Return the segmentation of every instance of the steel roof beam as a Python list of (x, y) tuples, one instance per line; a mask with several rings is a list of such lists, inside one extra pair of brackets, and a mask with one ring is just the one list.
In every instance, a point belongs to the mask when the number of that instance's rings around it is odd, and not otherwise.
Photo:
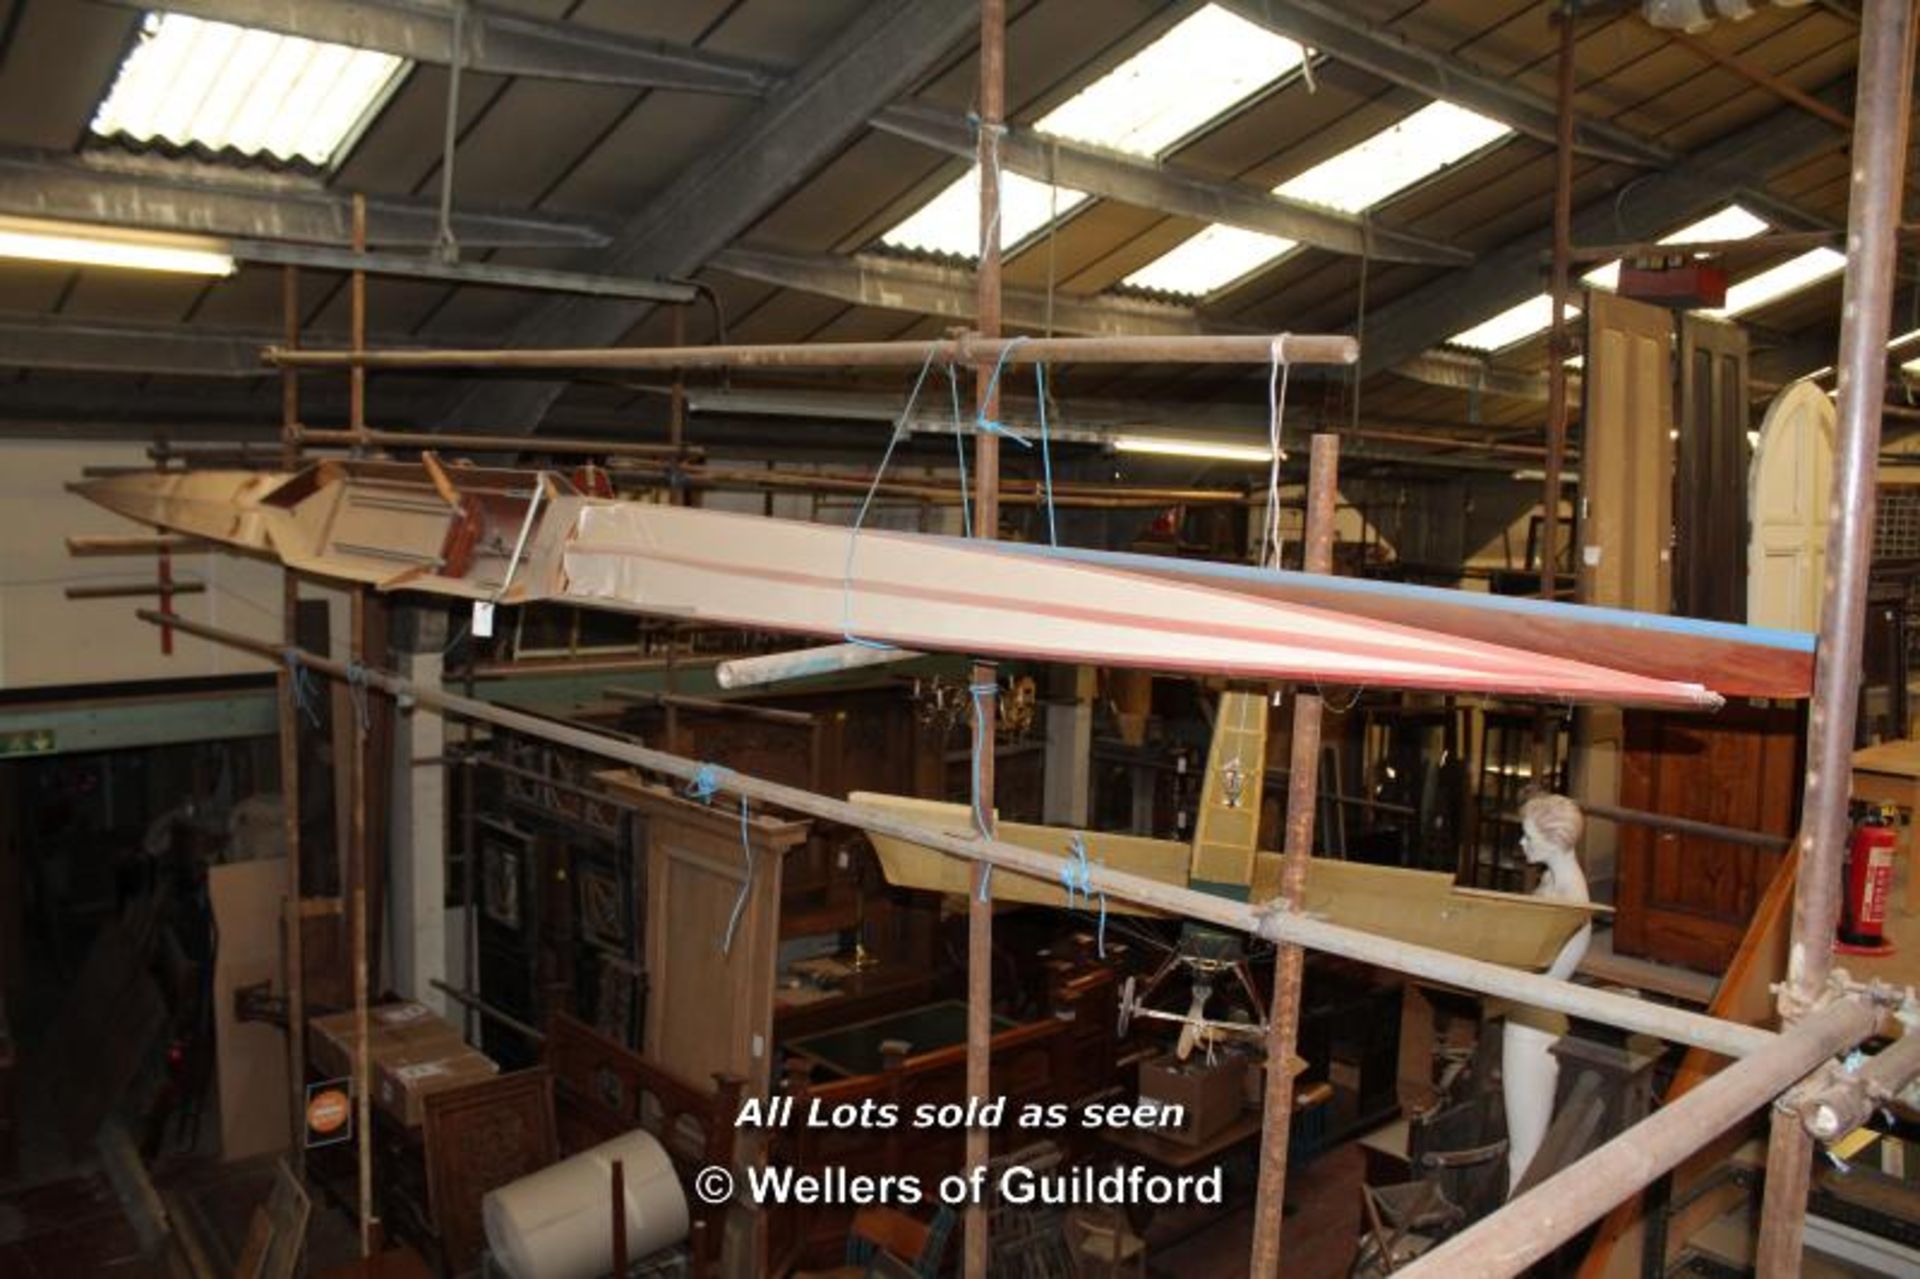
[[(1225, 7), (1254, 22), (1292, 38), (1314, 50), (1436, 99), (1442, 99), (1502, 122), (1520, 132), (1551, 144), (1556, 138), (1556, 111), (1553, 102), (1517, 87), (1511, 80), (1454, 56), (1426, 47), (1321, 0), (1221, 0)], [(1607, 122), (1582, 120), (1575, 123), (1575, 149), (1580, 153), (1643, 167), (1663, 167), (1675, 160), (1672, 151), (1638, 134)]]
[[(1204, 177), (1171, 166), (1052, 138), (1029, 129), (1010, 127), (999, 142), (1002, 167), (1026, 177), (1146, 209), (1270, 234), (1351, 256), (1369, 255), (1380, 260), (1462, 266), (1473, 259), (1466, 251), (1421, 236), (1384, 227), (1361, 218), (1281, 196), (1247, 184)], [(975, 154), (974, 126), (962, 114), (920, 104), (898, 104), (877, 114), (874, 127), (965, 159)]]
[[(709, 150), (623, 227), (613, 246), (580, 262), (581, 270), (638, 277), (681, 278), (695, 271), (765, 215), (861, 131), (873, 115), (928, 74), (978, 25), (975, 8), (948, 0), (891, 0), (866, 6), (843, 33), (772, 93), (745, 123)], [(526, 347), (579, 347), (617, 343), (648, 311), (644, 303), (566, 297), (545, 303), (514, 330), (507, 344)], [(563, 380), (475, 390), (452, 418), (482, 418), (508, 434), (533, 430), (566, 385)]]
[(0, 367), (103, 373), (182, 375), (228, 379), (264, 377), (275, 372), (262, 364), (260, 350), (278, 340), (272, 333), (188, 328), (174, 325), (87, 321), (14, 313), (0, 315)]
[(426, 64), (451, 65), (458, 46), (464, 70), (493, 74), (756, 97), (765, 95), (781, 80), (781, 72), (757, 62), (585, 26), (521, 15), (486, 4), (469, 3), (456, 39), (455, 7), (444, 0), (99, 0), (123, 8), (172, 11), (200, 18), (396, 55)]
[[(713, 258), (711, 266), (737, 277), (861, 305), (970, 321), (977, 311), (972, 269), (867, 255), (803, 254), (739, 246), (724, 249)], [(1050, 310), (1045, 293), (1033, 290), (1006, 289), (1002, 296), (1005, 322), (1024, 329), (1045, 330), (1078, 335), (1183, 335), (1227, 331), (1223, 326), (1206, 323), (1192, 308), (1109, 296), (1090, 297), (1056, 292)]]
[[(1795, 108), (1783, 108), (1688, 155), (1667, 169), (1641, 177), (1622, 193), (1609, 193), (1576, 211), (1572, 232), (1574, 243), (1600, 243), (1657, 238), (1687, 219), (1724, 204), (1742, 184), (1831, 149), (1838, 135), (1832, 126)], [(1368, 313), (1362, 367), (1365, 373), (1392, 367), (1544, 289), (1540, 254), (1550, 247), (1551, 228), (1541, 228), (1480, 257), (1471, 267), (1452, 272)]]
[[(861, 305), (966, 320), (973, 318), (976, 304), (971, 270), (874, 255), (841, 256), (784, 252), (743, 246), (721, 251), (711, 263), (715, 268), (741, 278)], [(1154, 335), (1253, 331), (1194, 308), (1106, 294), (1092, 296), (1055, 293), (1050, 311), (1045, 293), (1009, 288), (1002, 298), (1006, 323), (1019, 328), (1085, 335)], [(1447, 351), (1428, 351), (1401, 361), (1393, 371), (1405, 377), (1428, 384), (1544, 402), (1547, 395), (1545, 375), (1496, 369), (1481, 357)]]
[[(249, 239), (343, 245), (351, 242), (351, 199), (304, 178), (200, 177), (171, 164), (164, 170), (137, 157), (89, 160), (24, 149), (0, 149), (0, 214)], [(610, 242), (607, 230), (590, 222), (538, 214), (471, 210), (453, 213), (453, 232), (465, 248), (598, 247)], [(432, 246), (437, 242), (437, 206), (433, 201), (375, 195), (368, 197), (368, 242), (385, 247)]]

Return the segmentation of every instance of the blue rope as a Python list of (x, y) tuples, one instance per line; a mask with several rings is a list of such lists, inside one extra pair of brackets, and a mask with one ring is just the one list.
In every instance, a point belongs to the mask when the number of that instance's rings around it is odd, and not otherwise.
[(283, 659), (288, 670), (294, 701), (299, 712), (303, 713), (314, 727), (318, 728), (321, 723), (316, 705), (317, 697), (312, 680), (302, 661), (300, 648), (289, 646), (282, 650)]
[[(985, 130), (988, 140), (988, 163), (994, 172), (998, 190), (998, 179), (1001, 171), (1000, 140), (1007, 132), (1006, 124), (997, 124), (989, 127), (978, 113), (970, 111), (967, 117), (975, 135), (976, 150), (981, 133)], [(1000, 229), (1000, 202), (996, 201), (991, 217), (982, 229), (977, 256), (984, 259), (988, 244), (997, 243)]]
[(364, 737), (370, 729), (370, 713), (368, 693), (368, 668), (357, 661), (350, 660), (346, 665), (345, 676), (350, 692), (359, 732)]
[(1010, 355), (1014, 349), (1029, 340), (1023, 335), (1008, 340), (1003, 346), (985, 392), (982, 396), (976, 411), (975, 427), (979, 431), (1011, 440), (1024, 448), (1032, 448), (1032, 443), (1025, 436), (1007, 427), (1004, 423), (986, 416), (987, 405), (996, 404), (1001, 376)]
[[(983, 699), (998, 692), (998, 683), (971, 683), (969, 687), (974, 713), (974, 728), (971, 758), (971, 773), (972, 791), (970, 799), (977, 833), (981, 839), (992, 839), (992, 824), (989, 816), (981, 804), (981, 795), (983, 788), (983, 757), (989, 743)], [(982, 902), (990, 900), (990, 886), (993, 867), (988, 863), (984, 866), (979, 891), (979, 897)]]
[[(1076, 832), (1069, 837), (1069, 859), (1062, 865), (1061, 878), (1066, 890), (1066, 904), (1069, 909), (1073, 908), (1076, 893), (1089, 905), (1095, 895), (1091, 880), (1091, 868), (1083, 834)], [(1107, 894), (1101, 889), (1098, 893), (1099, 903), (1097, 938), (1098, 957), (1105, 959), (1104, 939), (1107, 915)]]
[(684, 792), (688, 797), (696, 799), (703, 803), (710, 803), (712, 798), (721, 788), (721, 778), (723, 770), (717, 765), (710, 763), (701, 763), (687, 785)]
[(1076, 894), (1091, 902), (1091, 869), (1083, 835), (1075, 831), (1069, 838), (1069, 857), (1062, 865), (1061, 876), (1066, 892), (1066, 906), (1070, 909), (1074, 907)]
[(728, 956), (751, 892), (755, 870), (755, 854), (750, 832), (748, 801), (743, 793), (739, 804), (741, 841), (746, 870), (742, 886), (731, 911), (721, 945), (721, 955)]
[(969, 538), (973, 537), (973, 526), (965, 443), (963, 437), (960, 398), (956, 373), (953, 366), (949, 364), (946, 369), (950, 390), (954, 439), (958, 464), (961, 514), (963, 523), (963, 536)]
[(929, 343), (927, 354), (912, 386), (908, 399), (897, 420), (879, 465), (859, 508), (849, 534), (843, 568), (843, 638), (847, 643), (887, 651), (895, 649), (896, 645), (857, 636), (852, 632), (852, 581), (857, 539), (888, 466), (901, 439), (910, 432), (908, 427), (919, 394), (930, 369), (938, 343)]
[[(724, 957), (729, 954), (751, 893), (756, 866), (756, 857), (751, 835), (748, 798), (742, 793), (739, 802), (739, 821), (741, 844), (746, 873), (740, 891), (732, 908), (720, 945), (720, 952)], [(714, 796), (721, 791), (726, 770), (710, 762), (700, 763), (684, 789), (684, 795), (710, 805)]]
[(1038, 405), (1047, 523), (1050, 546), (1059, 546), (1055, 512), (1049, 436), (1049, 430), (1044, 365), (1036, 363), (1034, 367)]

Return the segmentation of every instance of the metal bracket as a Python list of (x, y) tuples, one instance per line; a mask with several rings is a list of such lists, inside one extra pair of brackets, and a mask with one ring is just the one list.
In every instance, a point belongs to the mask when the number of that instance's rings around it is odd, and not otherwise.
[(289, 1024), (289, 1003), (285, 997), (272, 994), (272, 980), (264, 980), (249, 985), (237, 987), (233, 993), (235, 1019), (241, 1023), (264, 1022), (286, 1029)]

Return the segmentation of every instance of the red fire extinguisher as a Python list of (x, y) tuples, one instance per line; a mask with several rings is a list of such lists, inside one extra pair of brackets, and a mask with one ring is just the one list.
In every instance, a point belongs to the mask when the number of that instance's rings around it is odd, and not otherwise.
[(1885, 955), (1895, 949), (1884, 937), (1886, 910), (1892, 887), (1894, 849), (1896, 833), (1884, 809), (1874, 808), (1855, 826), (1849, 842), (1841, 922), (1834, 950), (1846, 954)]

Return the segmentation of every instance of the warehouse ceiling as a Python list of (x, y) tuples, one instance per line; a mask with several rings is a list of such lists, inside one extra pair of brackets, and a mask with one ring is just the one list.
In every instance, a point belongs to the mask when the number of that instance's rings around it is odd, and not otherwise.
[[(1359, 331), (1366, 355), (1361, 416), (1382, 423), (1533, 435), (1543, 420), (1544, 340), (1534, 335), (1487, 353), (1446, 342), (1541, 292), (1554, 167), (1551, 135), (1557, 30), (1540, 0), (1230, 0), (1218, 9), (1136, 0), (1013, 0), (1009, 3), (1005, 167), (1099, 186), (1098, 194), (1050, 197), (1007, 251), (1008, 318), (1016, 331)], [(463, 281), (374, 278), (367, 288), (372, 342), (478, 346), (672, 343), (677, 315), (688, 341), (771, 342), (921, 337), (960, 322), (972, 290), (968, 259), (889, 247), (882, 239), (968, 172), (978, 19), (960, 0), (490, 0), (464, 10), (451, 222), (464, 269), (543, 268), (644, 283), (690, 279), (703, 291), (693, 305), (532, 292)], [(426, 256), (435, 237), (449, 94), (453, 6), (428, 0), (180, 0), (171, 10), (409, 54), (361, 77), (369, 107), (328, 154), (312, 128), (288, 131), (310, 154), (289, 163), (258, 149), (259, 131), (188, 144), (127, 121), (124, 99), (102, 123), (154, 136), (102, 138), (91, 127), (152, 17), (124, 0), (0, 0), (0, 212), (214, 233), (255, 246), (224, 279), (0, 259), (0, 413), (21, 420), (276, 424), (280, 393), (253, 361), (283, 322), (278, 244), (345, 246), (344, 196), (366, 193), (374, 249)], [(1847, 216), (1846, 131), (1859, 26), (1845, 3), (1773, 7), (1690, 38), (1652, 28), (1631, 4), (1587, 4), (1577, 34), (1576, 243), (1661, 238), (1734, 203), (1777, 230), (1837, 229)], [(1199, 15), (1290, 37), (1304, 54), (1256, 59), (1196, 128), (1168, 136), (1158, 115), (1102, 150), (1082, 139), (1130, 95), (1111, 91), (1098, 112), (1061, 108)], [(375, 376), (370, 404), (377, 424), (619, 429), (659, 420), (659, 388), (602, 377), (559, 384)], [(1060, 403), (1264, 406), (1264, 382), (1249, 370), (1089, 367), (1055, 372)], [(1760, 376), (1777, 380), (1831, 362), (1841, 283), (1834, 274), (1739, 316), (1755, 329)], [(1443, 94), (1485, 143), (1428, 176), (1315, 168), (1413, 118)], [(1233, 207), (1237, 222), (1298, 243), (1198, 297), (1139, 290), (1182, 278), (1166, 255), (1209, 227), (1198, 211)], [(345, 341), (350, 293), (339, 270), (303, 270), (297, 310), (306, 344)], [(1296, 381), (1292, 401), (1304, 414), (1348, 417), (1355, 390), (1346, 376)], [(1730, 258), (1736, 281), (1801, 255), (1783, 247)], [(308, 418), (340, 413), (342, 395), (309, 377)], [(809, 382), (899, 398), (898, 377)], [(1202, 45), (1203, 84), (1229, 71)], [(767, 421), (766, 440), (792, 440), (794, 425)]]

